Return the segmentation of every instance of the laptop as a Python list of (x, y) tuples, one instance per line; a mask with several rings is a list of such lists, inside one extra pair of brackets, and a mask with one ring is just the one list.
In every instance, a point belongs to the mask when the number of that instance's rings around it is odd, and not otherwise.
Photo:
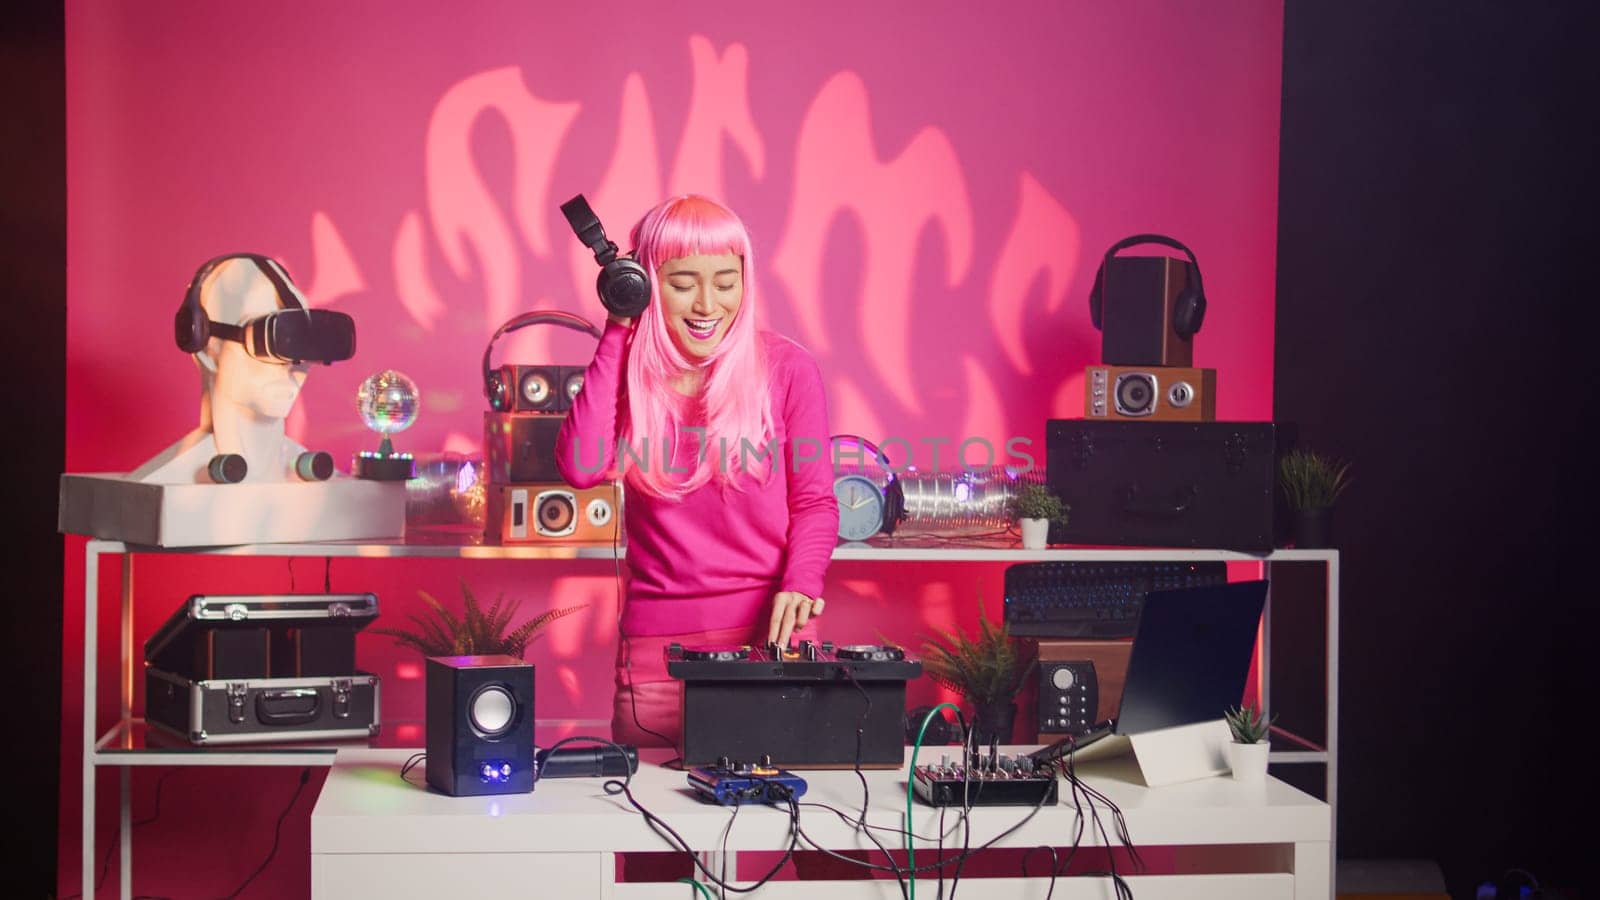
[(1130, 748), (1129, 735), (1218, 719), (1242, 700), (1268, 587), (1265, 579), (1147, 593), (1131, 649), (1118, 716), (1067, 736), (1029, 755), (1038, 763), (1060, 758), (1070, 750), (1076, 763), (1122, 754)]

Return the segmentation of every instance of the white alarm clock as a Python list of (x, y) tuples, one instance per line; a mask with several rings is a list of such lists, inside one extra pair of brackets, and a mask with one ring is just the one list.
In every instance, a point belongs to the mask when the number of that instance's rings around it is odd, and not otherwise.
[(835, 480), (833, 490), (839, 509), (838, 538), (847, 541), (862, 541), (879, 532), (883, 527), (885, 502), (883, 493), (877, 484), (865, 475), (849, 473), (839, 475)]
[[(904, 504), (902, 490), (886, 455), (872, 442), (853, 434), (833, 435), (830, 443), (835, 463), (834, 493), (839, 509), (838, 537), (842, 541), (859, 542), (880, 533), (891, 534), (904, 517)], [(852, 445), (855, 449), (848, 452), (841, 452), (839, 444)]]

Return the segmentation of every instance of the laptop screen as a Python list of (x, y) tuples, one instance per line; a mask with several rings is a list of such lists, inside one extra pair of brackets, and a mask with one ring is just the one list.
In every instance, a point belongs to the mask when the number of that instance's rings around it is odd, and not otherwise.
[(1241, 704), (1269, 582), (1259, 580), (1151, 593), (1146, 594), (1127, 669), (1115, 732), (1125, 735), (1222, 718), (1226, 710)]

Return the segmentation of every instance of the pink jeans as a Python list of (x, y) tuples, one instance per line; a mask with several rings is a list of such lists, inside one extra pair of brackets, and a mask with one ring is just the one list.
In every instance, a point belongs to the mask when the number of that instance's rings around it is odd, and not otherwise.
[[(759, 645), (767, 639), (768, 623), (763, 619), (752, 626), (673, 635), (624, 636), (619, 644), (615, 675), (615, 690), (612, 720), (613, 741), (644, 747), (677, 747), (681, 744), (682, 684), (667, 673), (664, 650), (674, 641), (688, 647)], [(817, 624), (814, 620), (794, 633), (793, 643), (803, 639), (819, 640)]]

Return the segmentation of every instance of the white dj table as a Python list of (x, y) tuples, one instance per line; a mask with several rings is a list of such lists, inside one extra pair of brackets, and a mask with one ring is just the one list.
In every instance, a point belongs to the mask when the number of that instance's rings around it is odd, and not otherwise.
[[(684, 882), (617, 882), (615, 853), (674, 850), (621, 795), (606, 795), (600, 778), (548, 779), (532, 793), (456, 799), (426, 789), (420, 764), (402, 780), (400, 768), (416, 750), (340, 749), (311, 816), (312, 896), (318, 900), (363, 898), (536, 897), (681, 900), (706, 895)], [(1121, 808), (1131, 840), (1140, 848), (1164, 848), (1165, 872), (1126, 875), (1138, 900), (1331, 899), (1329, 805), (1274, 778), (1252, 784), (1221, 776), (1154, 788), (1144, 786), (1131, 759), (1080, 766), (1080, 777)], [(788, 810), (745, 805), (729, 828), (730, 809), (698, 800), (680, 770), (661, 767), (668, 753), (647, 750), (630, 788), (639, 802), (673, 828), (714, 871), (734, 873), (738, 853), (783, 850), (790, 841)], [(1110, 879), (1090, 876), (1059, 877), (1019, 877), (961, 877), (960, 889), (984, 897), (1115, 899)], [(1079, 816), (1063, 781), (1058, 804), (1041, 807), (1029, 821), (994, 844), (999, 848), (1071, 847)], [(779, 899), (816, 896), (824, 887), (830, 900), (901, 897), (896, 880), (770, 881), (750, 896)], [(896, 830), (906, 824), (906, 769), (868, 771), (870, 824)], [(801, 805), (801, 823), (808, 837), (831, 850), (877, 850), (855, 825), (821, 808)], [(803, 803), (822, 802), (854, 814), (860, 811), (863, 790), (853, 771), (806, 771)], [(1028, 816), (1029, 807), (980, 807), (972, 811), (970, 845), (976, 848)], [(916, 802), (909, 820), (918, 865), (934, 861), (941, 810)], [(929, 899), (936, 894), (936, 874), (919, 876), (914, 889)], [(904, 838), (888, 831), (874, 832), (887, 848), (904, 849)], [(939, 748), (923, 748), (918, 763), (936, 762)], [(1042, 850), (1029, 865), (1032, 873), (1048, 869)], [(1089, 828), (1081, 846), (1105, 846)], [(946, 830), (958, 819), (959, 809), (945, 811)], [(1110, 829), (1110, 810), (1100, 812)]]

